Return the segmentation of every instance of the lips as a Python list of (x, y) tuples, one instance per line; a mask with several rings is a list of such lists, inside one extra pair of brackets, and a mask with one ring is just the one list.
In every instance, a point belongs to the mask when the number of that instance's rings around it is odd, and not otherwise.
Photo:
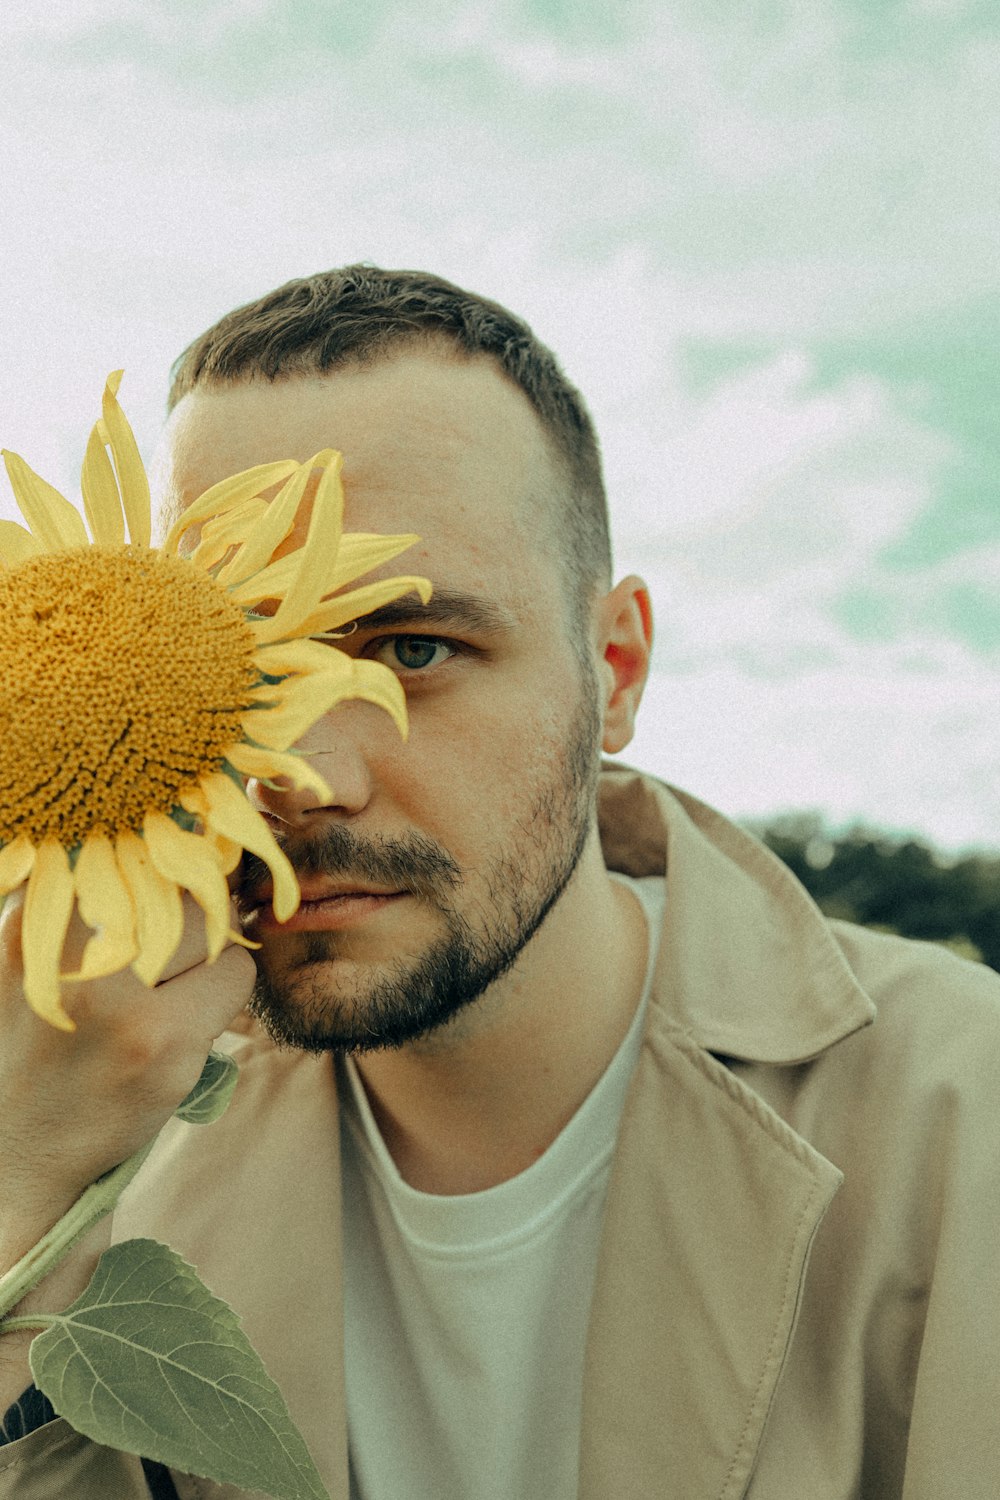
[[(323, 880), (299, 878), (302, 905), (343, 897), (376, 897), (403, 894), (397, 889), (379, 887), (359, 882), (334, 882)], [(253, 911), (270, 904), (274, 890), (269, 886), (262, 886), (251, 896), (245, 897), (243, 903), (248, 910)]]
[(307, 885), (307, 895), (296, 910), (283, 921), (277, 919), (269, 900), (262, 902), (248, 911), (244, 909), (243, 921), (247, 930), (261, 937), (268, 933), (347, 932), (381, 920), (381, 914), (406, 906), (409, 894), (405, 891), (387, 891), (366, 887), (354, 887), (343, 883), (335, 885), (311, 883)]

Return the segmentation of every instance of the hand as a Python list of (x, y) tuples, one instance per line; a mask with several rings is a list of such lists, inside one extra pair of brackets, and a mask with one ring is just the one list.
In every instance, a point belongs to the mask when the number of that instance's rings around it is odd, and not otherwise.
[[(129, 969), (99, 980), (64, 985), (63, 1005), (78, 1027), (74, 1033), (58, 1030), (39, 1018), (24, 1000), (20, 941), (23, 891), (8, 897), (0, 922), (0, 1159), (4, 1164), (4, 1202), (0, 1225), (0, 1271), (6, 1270), (62, 1216), (87, 1186), (153, 1138), (196, 1083), (213, 1041), (245, 1007), (254, 985), (255, 967), (249, 952), (233, 944), (212, 964), (207, 964), (203, 914), (191, 898), (185, 895), (185, 935), (157, 987), (149, 990)], [(74, 915), (63, 956), (63, 969), (75, 968), (90, 930)]]

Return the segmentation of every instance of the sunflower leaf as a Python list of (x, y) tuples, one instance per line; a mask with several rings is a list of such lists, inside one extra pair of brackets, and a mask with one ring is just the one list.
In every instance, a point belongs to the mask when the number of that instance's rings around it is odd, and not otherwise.
[(238, 1066), (229, 1056), (212, 1050), (209, 1054), (197, 1083), (175, 1111), (175, 1115), (188, 1123), (209, 1124), (220, 1118), (228, 1106), (238, 1081)]
[(60, 1315), (46, 1315), (47, 1329), (30, 1344), (29, 1359), (36, 1387), (49, 1397), (57, 1413), (90, 1440), (162, 1463), (176, 1470), (286, 1500), (330, 1500), (317, 1470), (277, 1388), (241, 1328), (238, 1314), (210, 1292), (190, 1265), (168, 1247), (148, 1238), (119, 1243), (103, 1254), (87, 1290)]

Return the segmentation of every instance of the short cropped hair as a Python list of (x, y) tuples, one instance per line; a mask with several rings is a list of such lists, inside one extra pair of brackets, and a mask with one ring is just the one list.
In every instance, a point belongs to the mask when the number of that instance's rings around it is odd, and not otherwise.
[(563, 483), (553, 502), (550, 528), (566, 580), (573, 629), (585, 627), (594, 595), (611, 587), (612, 562), (607, 508), (598, 438), (581, 394), (566, 378), (552, 352), (537, 339), (527, 324), (502, 306), (428, 273), (358, 264), (297, 279), (225, 315), (186, 348), (173, 367), (167, 405), (169, 411), (198, 384), (217, 385), (258, 378), (274, 381), (288, 376), (318, 374), (345, 367), (370, 364), (422, 341), (444, 340), (468, 356), (487, 356), (525, 394), (541, 423)]

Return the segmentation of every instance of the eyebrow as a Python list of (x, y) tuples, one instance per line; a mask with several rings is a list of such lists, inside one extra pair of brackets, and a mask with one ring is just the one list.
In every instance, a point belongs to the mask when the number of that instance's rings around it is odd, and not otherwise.
[(434, 624), (470, 631), (474, 633), (498, 636), (512, 632), (518, 624), (516, 616), (494, 602), (483, 597), (452, 589), (436, 586), (429, 602), (425, 605), (411, 597), (405, 597), (391, 602), (357, 619), (356, 630), (361, 631), (412, 624)]

